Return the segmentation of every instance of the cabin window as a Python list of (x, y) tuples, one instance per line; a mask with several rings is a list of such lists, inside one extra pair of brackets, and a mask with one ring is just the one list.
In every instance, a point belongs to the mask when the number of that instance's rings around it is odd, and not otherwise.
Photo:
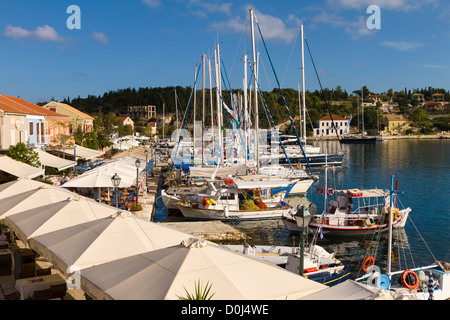
[(235, 198), (235, 194), (233, 193), (222, 193), (220, 197), (220, 200), (234, 200)]

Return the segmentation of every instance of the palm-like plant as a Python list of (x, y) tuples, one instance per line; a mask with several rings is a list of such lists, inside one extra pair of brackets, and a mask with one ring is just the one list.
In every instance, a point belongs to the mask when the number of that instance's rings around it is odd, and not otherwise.
[(199, 281), (195, 283), (195, 290), (194, 294), (190, 294), (184, 286), (185, 291), (187, 296), (186, 297), (176, 296), (181, 300), (211, 300), (215, 293), (210, 294), (210, 289), (211, 291), (212, 284), (209, 283), (209, 280), (206, 284), (204, 288), (203, 288), (200, 279)]

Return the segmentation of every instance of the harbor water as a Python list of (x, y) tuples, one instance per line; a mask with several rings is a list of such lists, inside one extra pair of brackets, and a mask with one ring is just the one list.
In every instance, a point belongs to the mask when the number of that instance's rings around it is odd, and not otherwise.
[[(323, 141), (314, 143), (322, 147), (322, 152), (333, 153), (342, 150), (345, 154), (342, 166), (328, 166), (328, 186), (336, 189), (371, 188), (390, 189), (392, 174), (398, 182), (398, 206), (412, 208), (407, 224), (404, 229), (395, 230), (393, 234), (392, 266), (393, 270), (430, 264), (436, 260), (443, 261), (450, 261), (450, 194), (449, 190), (450, 184), (450, 141), (446, 139), (405, 139), (401, 140), (388, 140), (375, 144), (340, 144), (336, 141)], [(349, 265), (354, 276), (358, 275), (364, 257), (369, 253), (377, 258), (375, 264), (383, 270), (386, 266), (387, 254), (387, 232), (380, 235), (350, 236), (340, 237), (324, 235), (323, 239), (319, 238), (318, 243), (328, 251), (336, 253), (336, 257)], [(234, 227), (248, 234), (250, 242), (256, 245), (298, 245), (300, 236), (289, 234), (281, 220), (238, 223)], [(305, 197), (288, 197), (287, 202), (294, 206), (302, 202), (307, 205), (311, 202), (317, 204), (318, 212), (323, 211), (324, 201), (323, 194), (317, 194), (316, 189), (324, 186), (325, 167), (312, 167), (313, 173), (319, 175), (319, 180), (313, 184)], [(165, 221), (171, 218), (165, 215), (164, 205), (159, 200), (155, 216), (158, 221)]]

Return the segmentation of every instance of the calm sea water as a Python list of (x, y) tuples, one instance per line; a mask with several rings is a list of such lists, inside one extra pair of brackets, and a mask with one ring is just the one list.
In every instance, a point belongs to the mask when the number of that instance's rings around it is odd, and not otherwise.
[[(450, 140), (389, 140), (373, 145), (341, 145), (335, 141), (318, 142), (324, 152), (332, 153), (341, 150), (346, 153), (342, 166), (336, 166), (334, 175), (332, 166), (328, 168), (328, 184), (337, 189), (356, 188), (374, 188), (389, 189), (392, 174), (398, 182), (398, 189), (403, 192), (398, 198), (400, 207), (411, 207), (410, 219), (404, 229), (394, 232), (393, 255), (393, 264), (399, 262), (400, 266), (393, 265), (393, 269), (409, 267), (433, 263), (435, 259), (450, 262), (450, 191)], [(368, 251), (377, 258), (376, 263), (381, 268), (385, 267), (387, 254), (387, 232), (381, 235), (349, 237), (329, 237), (319, 240), (318, 244), (330, 252), (335, 252), (337, 257), (350, 265), (355, 274), (360, 267), (361, 262)], [(250, 235), (252, 243), (270, 245), (298, 245), (299, 237), (290, 235), (281, 221), (267, 221), (263, 222), (247, 222), (234, 226)], [(312, 202), (317, 204), (320, 211), (323, 207), (323, 196), (316, 193), (317, 188), (324, 185), (324, 168), (313, 168), (314, 173), (319, 175), (319, 180), (312, 185), (306, 197), (288, 197), (290, 205)], [(163, 204), (159, 203), (157, 218), (160, 222), (165, 220)]]

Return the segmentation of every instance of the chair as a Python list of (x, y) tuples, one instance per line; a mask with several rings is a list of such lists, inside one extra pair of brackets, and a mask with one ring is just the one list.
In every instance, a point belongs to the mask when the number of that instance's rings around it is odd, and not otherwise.
[(53, 285), (50, 287), (51, 295), (51, 299), (58, 298), (64, 299), (64, 297), (66, 294), (67, 287), (66, 283), (61, 283), (63, 284)]
[(34, 291), (32, 295), (32, 300), (46, 300), (51, 299), (51, 292), (50, 287), (49, 289)]
[(52, 275), (51, 274), (51, 268), (47, 268), (43, 269), (36, 269), (36, 276)]

